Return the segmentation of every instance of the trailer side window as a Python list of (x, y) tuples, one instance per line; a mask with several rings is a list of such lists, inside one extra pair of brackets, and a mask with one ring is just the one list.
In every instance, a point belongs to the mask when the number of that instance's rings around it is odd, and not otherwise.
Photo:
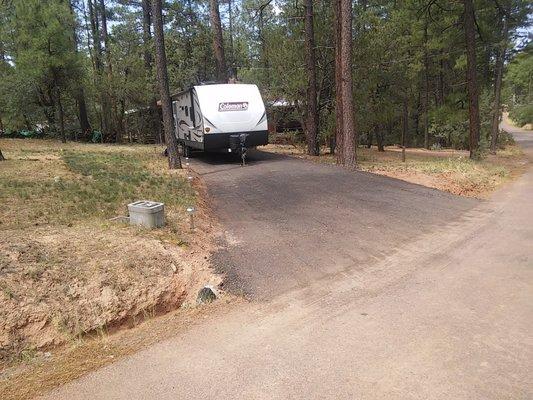
[(188, 106), (185, 106), (185, 114), (188, 118), (189, 115), (188, 108)]

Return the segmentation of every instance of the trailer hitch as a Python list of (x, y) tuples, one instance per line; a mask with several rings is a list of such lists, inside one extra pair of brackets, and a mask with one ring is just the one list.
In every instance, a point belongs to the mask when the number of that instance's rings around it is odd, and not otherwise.
[(240, 138), (239, 136), (240, 142), (240, 147), (241, 145), (240, 151), (242, 166), (245, 166), (246, 164), (246, 154), (247, 150), (246, 145), (246, 139), (248, 135), (249, 134), (240, 134)]
[(232, 135), (230, 137), (230, 148), (234, 151), (239, 153), (241, 157), (242, 166), (246, 166), (246, 157), (247, 153), (246, 140), (249, 134), (245, 133), (240, 133), (242, 134), (238, 134)]

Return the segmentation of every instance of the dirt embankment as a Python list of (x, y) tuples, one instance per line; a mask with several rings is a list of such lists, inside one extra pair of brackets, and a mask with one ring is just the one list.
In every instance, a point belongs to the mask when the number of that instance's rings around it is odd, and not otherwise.
[(165, 244), (159, 240), (132, 234), (130, 229), (112, 227), (100, 232), (87, 228), (70, 228), (51, 231), (42, 229), (33, 231), (30, 237), (19, 236), (1, 237), (0, 260), (2, 277), (1, 281), (0, 314), (0, 355), (5, 357), (46, 348), (79, 338), (88, 333), (100, 330), (106, 332), (124, 323), (133, 324), (146, 318), (181, 306), (186, 301), (194, 301), (194, 295), (202, 285), (219, 283), (211, 273), (206, 259), (198, 254), (171, 244)]
[[(105, 334), (125, 325), (132, 326), (145, 319), (188, 304), (194, 304), (198, 290), (206, 284), (218, 286), (222, 279), (210, 270), (209, 255), (215, 247), (213, 238), (218, 229), (201, 199), (203, 189), (195, 183), (191, 186), (182, 172), (168, 172), (158, 149), (151, 146), (102, 146), (70, 144), (60, 148), (57, 143), (45, 141), (6, 140), (1, 143), (7, 161), (3, 161), (0, 173), (0, 325), (0, 364), (6, 366), (17, 360), (31, 359), (34, 355), (58, 345), (77, 341), (88, 334)], [(125, 214), (125, 206), (130, 200), (145, 199), (165, 200), (167, 225), (164, 229), (151, 231), (109, 221), (110, 216)], [(185, 206), (192, 203), (198, 208), (195, 233), (190, 233)]]

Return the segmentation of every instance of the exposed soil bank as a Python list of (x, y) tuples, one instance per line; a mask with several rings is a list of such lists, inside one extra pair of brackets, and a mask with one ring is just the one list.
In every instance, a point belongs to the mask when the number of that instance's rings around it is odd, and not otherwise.
[(196, 257), (178, 246), (137, 235), (128, 228), (109, 227), (104, 230), (97, 230), (92, 227), (78, 227), (53, 230), (39, 229), (26, 236), (10, 235), (9, 232), (0, 234), (0, 254), (2, 294), (0, 300), (0, 355), (7, 358), (60, 344), (98, 330), (108, 331), (126, 322), (130, 325), (151, 316), (179, 307), (205, 284), (210, 283), (216, 284), (205, 259)]
[[(197, 291), (206, 284), (217, 285), (222, 281), (209, 267), (209, 257), (215, 246), (212, 238), (218, 229), (216, 223), (210, 219), (202, 198), (202, 188), (187, 181), (184, 171), (168, 171), (165, 158), (160, 156), (162, 149), (154, 146), (108, 146), (70, 143), (63, 145), (53, 141), (39, 140), (1, 140), (1, 145), (7, 160), (2, 162), (0, 175), (0, 367), (32, 358), (40, 352), (58, 345), (71, 342), (91, 333), (106, 334), (124, 325), (131, 326), (147, 318), (194, 302)], [(126, 214), (126, 204), (141, 199), (165, 201), (167, 224), (165, 228), (151, 231), (109, 221), (111, 217)], [(185, 209), (189, 205), (197, 205), (196, 230), (191, 234)]]

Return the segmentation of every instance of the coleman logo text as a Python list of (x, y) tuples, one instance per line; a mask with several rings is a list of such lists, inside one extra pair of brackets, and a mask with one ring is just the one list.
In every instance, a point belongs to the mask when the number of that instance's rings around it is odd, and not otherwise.
[(220, 112), (231, 111), (244, 111), (248, 109), (248, 102), (226, 102), (222, 103), (219, 103), (218, 111)]

